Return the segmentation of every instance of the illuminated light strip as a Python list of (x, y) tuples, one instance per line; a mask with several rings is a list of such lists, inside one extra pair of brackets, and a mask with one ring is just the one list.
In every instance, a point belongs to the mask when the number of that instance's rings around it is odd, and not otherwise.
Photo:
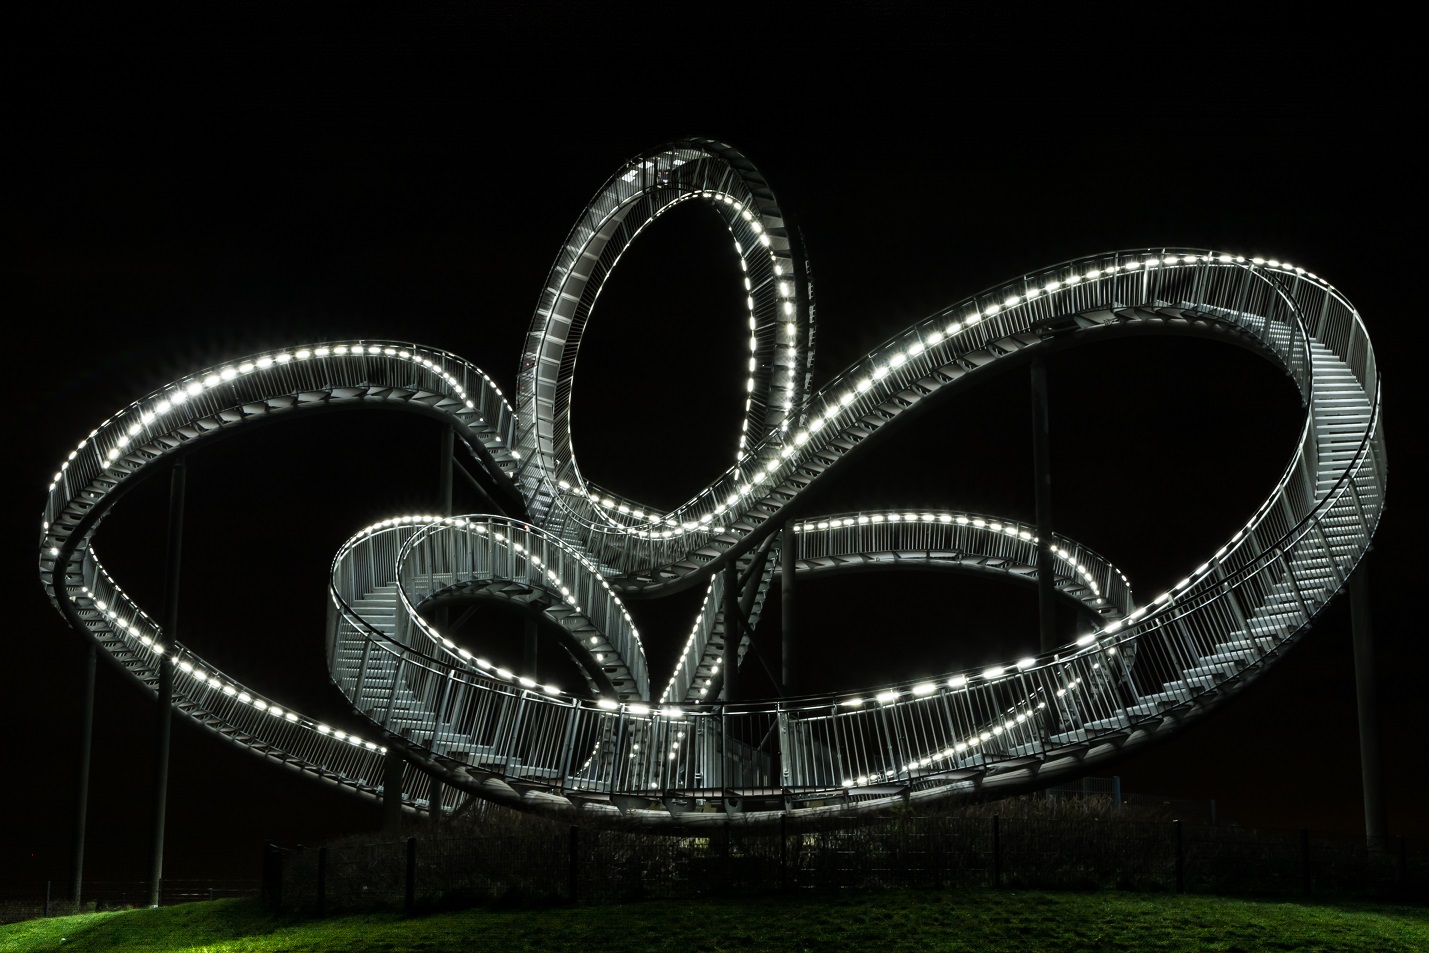
[[(1036, 546), (1033, 526), (965, 513), (944, 511), (912, 514), (895, 511), (866, 511), (855, 514), (808, 517), (789, 526), (795, 534), (829, 532), (912, 522), (916, 526), (965, 527), (965, 531), (980, 534), (990, 542), (1012, 536)], [(706, 700), (708, 696), (701, 672), (708, 671), (722, 659), (723, 649), (716, 647), (712, 638), (715, 626), (723, 620), (724, 600), (719, 599), (713, 612), (709, 610), (711, 594), (717, 586), (722, 590), (722, 580), (712, 579), (694, 624), (668, 682), (660, 698), (675, 699), (682, 675), (689, 676), (682, 698), (688, 703)], [(1127, 585), (1119, 603), (1108, 607), (1123, 615), (1133, 606), (1130, 586), (1117, 568), (1094, 552), (1071, 541), (1055, 537), (1054, 551), (1073, 572), (1061, 577), (1071, 580), (1079, 576), (1091, 591), (1093, 599), (1065, 593), (1099, 615), (1107, 603), (1090, 570), (1069, 557), (1068, 545), (1082, 550), (1084, 559), (1095, 562), (1109, 578), (1113, 572)], [(800, 557), (815, 559), (905, 552), (898, 548), (854, 546), (860, 537), (848, 534), (849, 546), (818, 550), (818, 554)], [(981, 566), (976, 560), (981, 556), (997, 556), (990, 545), (985, 552), (961, 547), (966, 562), (958, 564), (957, 568), (1003, 573), (1005, 569)], [(929, 543), (925, 541), (905, 553), (915, 556), (927, 550)], [(974, 519), (983, 526), (972, 526)]]
[[(41, 572), (51, 587), (52, 597), (65, 608), (72, 609), (77, 605), (103, 613), (107, 632), (114, 632), (122, 639), (132, 638), (140, 647), (139, 636), (148, 637), (142, 626), (135, 622), (137, 607), (107, 592), (95, 597), (94, 606), (85, 605), (83, 592), (76, 600), (73, 590), (63, 584), (64, 573), (71, 572), (74, 578), (96, 578), (98, 564), (92, 554), (92, 547), (84, 546), (89, 537), (78, 538), (74, 535), (81, 527), (94, 525), (61, 505), (93, 483), (86, 483), (85, 470), (104, 458), (126, 459), (118, 478), (145, 465), (145, 459), (132, 457), (135, 442), (151, 437), (153, 432), (145, 430), (162, 424), (163, 415), (173, 413), (173, 403), (171, 399), (169, 408), (161, 413), (156, 405), (152, 408), (138, 408), (137, 417), (108, 421), (95, 430), (62, 462), (51, 491), (51, 502), (42, 525), (44, 536), (41, 543)], [(974, 298), (970, 309), (956, 309), (956, 320), (962, 328), (992, 325), (987, 340), (1030, 325), (1038, 317), (1024, 309), (1044, 308), (1046, 300), (1071, 288), (1085, 289), (1089, 283), (1113, 279), (1121, 281), (1121, 274), (1135, 276), (1135, 280), (1120, 288), (1107, 287), (1105, 294), (1083, 300), (1082, 304), (1110, 301), (1115, 291), (1134, 291), (1146, 275), (1161, 269), (1195, 268), (1200, 269), (1229, 268), (1254, 277), (1267, 274), (1266, 281), (1302, 282), (1318, 291), (1331, 287), (1313, 274), (1273, 259), (1247, 262), (1204, 253), (1173, 254), (1161, 252), (1102, 256), (1090, 264), (1078, 263), (1071, 271), (1052, 269), (1059, 277), (1048, 280), (1048, 272), (1043, 272), (1035, 279), (1025, 279), (1021, 286), (1003, 286), (999, 292)], [(736, 509), (732, 519), (748, 512), (752, 507), (765, 505), (769, 490), (791, 467), (802, 464), (840, 433), (839, 410), (831, 403), (816, 400), (809, 406), (825, 408), (816, 412), (809, 422), (824, 421), (819, 425), (802, 431), (801, 449), (785, 454), (781, 445), (778, 453), (760, 454), (761, 444), (756, 444), (751, 451), (755, 459), (734, 471), (734, 482), (748, 485), (735, 488), (719, 486), (696, 497), (701, 501), (709, 501), (710, 509), (676, 512), (681, 518), (673, 524), (688, 532), (699, 532), (694, 540), (679, 544), (686, 547), (693, 541), (705, 546), (713, 529), (711, 514), (715, 503), (732, 495), (734, 501), (724, 505)], [(1084, 657), (1086, 653), (1103, 651), (1109, 656), (1121, 645), (1130, 646), (1138, 634), (1154, 624), (1158, 615), (1181, 600), (1210, 569), (1211, 564), (1257, 537), (1255, 532), (1280, 490), (1288, 485), (1290, 469), (1276, 491), (1246, 527), (1230, 539), (1213, 560), (1204, 563), (1174, 587), (1129, 615), (1125, 623), (1127, 634), (1114, 645), (1100, 639), (1099, 633), (1091, 633), (1079, 639), (1081, 651), (1072, 658)], [(241, 380), (244, 376), (256, 377), (260, 371), (318, 357), (315, 348), (304, 358), (304, 348), (259, 355), (257, 360), (219, 366), (195, 380), (182, 381), (182, 396), (177, 398), (180, 406), (190, 407), (196, 395), (221, 391), (218, 385)], [(875, 366), (901, 368), (896, 373), (884, 370), (885, 384), (870, 384), (865, 390), (869, 400), (879, 399), (897, 391), (904, 365), (911, 374), (922, 372), (920, 353), (909, 355), (910, 345), (904, 345), (903, 358), (895, 361), (887, 351), (878, 352), (887, 363)], [(948, 685), (961, 676), (964, 690), (975, 690), (982, 684), (1013, 684), (1012, 680), (1040, 671), (1039, 667), (1014, 672), (1004, 666), (996, 666), (976, 675), (952, 676), (947, 681)], [(873, 697), (884, 696), (884, 706), (893, 709), (915, 701), (903, 697), (906, 691), (916, 695), (919, 684), (912, 689), (884, 689)], [(1345, 301), (1335, 294), (1333, 303), (1344, 312), (1335, 318), (1356, 333), (1363, 333), (1357, 316)], [(912, 521), (920, 525), (941, 520), (934, 514), (904, 512), (885, 516), (884, 523)], [(195, 680), (201, 676), (206, 687), (228, 697), (223, 678), (200, 666), (195, 666)], [(960, 525), (972, 525), (988, 531), (1011, 535), (1007, 522), (977, 518)], [(1297, 332), (1301, 329), (1293, 325), (1293, 309), (1272, 310), (1281, 303), (1271, 300), (1268, 306), (1279, 325)], [(926, 755), (904, 764), (878, 770), (872, 777), (886, 777), (926, 760)], [(1079, 676), (1056, 690), (1059, 697), (1078, 691), (1082, 684)], [(1378, 395), (1366, 395), (1366, 406), (1370, 414), (1369, 429), (1377, 420), (1378, 406), (1370, 403)], [(1314, 369), (1312, 364), (1299, 369), (1297, 381), (1304, 387)], [(993, 730), (966, 740), (971, 748), (987, 741), (986, 734), (997, 736), (995, 724)], [(1194, 307), (1221, 307), (1213, 296), (1193, 303)], [(657, 717), (648, 711), (642, 714), (633, 704), (625, 713), (638, 717)], [(102, 512), (106, 494), (98, 493), (94, 512)], [(1237, 315), (1219, 315), (1218, 319), (1228, 325), (1236, 323)], [(1366, 438), (1381, 439), (1377, 430), (1366, 429)], [(1255, 329), (1248, 316), (1241, 325), (1254, 334)], [(964, 348), (977, 345), (984, 339), (974, 335)], [(375, 355), (385, 359), (393, 358), (381, 346)], [(672, 544), (664, 555), (673, 559), (678, 548)], [(362, 353), (367, 357), (374, 356), (371, 344), (366, 344)], [(1293, 338), (1303, 350), (1309, 346), (1304, 338)], [(845, 404), (840, 396), (837, 408), (857, 404), (853, 401)], [(1307, 441), (1319, 438), (1313, 431), (1308, 431)], [(85, 454), (89, 447), (96, 448), (92, 459)], [(1364, 528), (1366, 537), (1375, 526), (1368, 523)], [(1331, 293), (1324, 291), (1326, 305), (1330, 304)], [(1011, 527), (1020, 540), (1024, 531)], [(720, 539), (713, 545), (726, 546), (731, 544)], [(827, 393), (844, 394), (842, 390), (827, 389)], [(263, 700), (265, 711), (275, 707)], [(216, 408), (206, 405), (204, 412), (213, 412)], [(1343, 493), (1343, 481), (1334, 492)], [(1266, 339), (1267, 350), (1276, 343)], [(203, 412), (190, 415), (188, 419), (203, 416)], [(281, 709), (284, 722), (289, 712)], [(106, 603), (103, 609), (97, 608), (100, 601)], [(1075, 570), (1078, 564), (1068, 556)], [(252, 370), (242, 370), (251, 362)], [(99, 453), (99, 446), (104, 448), (103, 458)], [(952, 351), (939, 356), (948, 358)], [(147, 445), (139, 442), (140, 450)], [(82, 473), (74, 477), (77, 468)]]
[[(729, 227), (745, 285), (751, 373), (746, 380), (747, 399), (735, 462), (736, 468), (750, 463), (749, 442), (758, 437), (783, 435), (802, 404), (803, 382), (812, 363), (812, 348), (808, 346), (812, 315), (799, 307), (801, 289), (796, 279), (793, 256), (798, 250), (783, 237), (777, 247), (770, 241), (770, 228), (783, 228), (783, 217), (747, 160), (728, 146), (704, 139), (671, 144), (633, 160), (605, 184), (571, 233), (595, 235), (610, 216), (649, 215), (647, 223), (678, 203), (699, 199), (717, 209)], [(548, 390), (564, 402), (569, 385), (544, 380), (534, 365), (525, 370), (518, 414), (536, 424), (521, 431), (533, 434), (538, 453), (522, 462), (517, 478), (539, 522), (549, 502), (537, 490), (564, 482), (572, 488), (554, 495), (562, 516), (591, 533), (633, 534), (655, 542), (716, 530), (713, 504), (692, 513), (659, 514), (662, 520), (634, 520), (634, 528), (583, 498), (584, 483), (564, 432), (557, 448), (553, 419), (532, 409), (549, 406), (554, 414), (567, 412), (549, 401)], [(601, 247), (602, 259), (593, 272), (570, 269), (568, 261), (580, 257), (584, 246), (564, 248), (547, 280), (548, 293), (533, 322), (531, 336), (544, 338), (546, 322), (555, 319), (566, 328), (569, 315), (553, 318), (558, 288), (563, 301), (579, 298), (572, 284), (601, 279), (620, 257), (615, 249)], [(547, 472), (548, 460), (569, 460), (560, 473)], [(656, 508), (626, 500), (628, 510), (650, 513)], [(578, 347), (579, 335), (561, 334), (567, 349)], [(706, 182), (723, 178), (725, 186), (713, 189)], [(644, 224), (629, 230), (632, 238), (643, 230)], [(650, 205), (631, 211), (648, 197)]]

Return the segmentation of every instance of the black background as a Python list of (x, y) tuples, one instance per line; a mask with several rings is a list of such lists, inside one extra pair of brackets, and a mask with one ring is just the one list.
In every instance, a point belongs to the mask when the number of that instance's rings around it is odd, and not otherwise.
[[(221, 15), (55, 20), (16, 27), (5, 69), (5, 473), (4, 757), (0, 879), (29, 882), (68, 876), (83, 645), (47, 604), (34, 570), (44, 487), (68, 448), (116, 409), (184, 373), (268, 347), (359, 336), (411, 340), (463, 354), (512, 391), (519, 347), (551, 260), (586, 201), (625, 158), (674, 137), (700, 134), (736, 144), (758, 165), (805, 235), (817, 282), (818, 384), (906, 325), (978, 290), (1060, 260), (1112, 249), (1172, 245), (1281, 258), (1327, 276), (1362, 310), (1380, 361), (1391, 466), (1389, 507), (1371, 562), (1391, 831), (1429, 834), (1413, 767), (1425, 727), (1418, 690), (1426, 662), (1414, 534), (1422, 527), (1418, 368), (1419, 164), (1408, 145), (1417, 102), (1384, 35), (1351, 40), (1359, 25), (1145, 18), (1109, 8), (1080, 9), (1057, 22), (1033, 23), (976, 12), (949, 21), (897, 6), (758, 21), (713, 12), (702, 23), (656, 12), (481, 14), (435, 5), (418, 20), (297, 19), (277, 7), (243, 4)], [(1284, 468), (1298, 426), (1296, 394), (1282, 376), (1245, 352), (1194, 341), (1126, 341), (1067, 353), (1050, 366), (1057, 527), (1122, 566), (1144, 599), (1184, 576), (1246, 520)], [(371, 520), (436, 504), (436, 427), (374, 411), (324, 417), (224, 441), (191, 462), (180, 638), (236, 677), (311, 714), (342, 719), (342, 701), (326, 685), (320, 650), (326, 565), (342, 539)], [(631, 249), (602, 298), (579, 359), (573, 432), (586, 474), (637, 499), (674, 504), (730, 463), (738, 430), (743, 336), (736, 260), (715, 217), (693, 205), (672, 213)], [(1216, 799), (1222, 815), (1250, 825), (1362, 830), (1348, 600), (1339, 599), (1284, 663), (1200, 725), (1115, 767), (1128, 791)], [(802, 602), (804, 689), (860, 687), (1014, 657), (1035, 641), (1035, 592), (930, 576), (892, 575), (809, 584)], [(291, 843), (375, 828), (380, 809), (305, 780), (181, 724), (174, 733), (168, 875), (254, 874), (263, 838)], [(846, 472), (820, 508), (948, 506), (1031, 520), (1030, 419), (1025, 373), (985, 383)], [(153, 701), (101, 659), (90, 814), (90, 877), (139, 880), (145, 876)], [(165, 493), (156, 479), (122, 501), (96, 545), (120, 582), (152, 608), (159, 604)], [(694, 616), (689, 597), (637, 608), (656, 683)]]

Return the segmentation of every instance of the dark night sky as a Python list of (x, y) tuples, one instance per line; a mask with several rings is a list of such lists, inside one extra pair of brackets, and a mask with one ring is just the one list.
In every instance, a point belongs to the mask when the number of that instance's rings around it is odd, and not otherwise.
[[(1377, 58), (1339, 59), (1331, 33), (1244, 40), (1111, 25), (1109, 14), (1023, 38), (1022, 26), (981, 17), (931, 24), (880, 15), (826, 44), (648, 23), (634, 36), (611, 25), (437, 15), (426, 24), (293, 24), (255, 7), (225, 23), (45, 23), (8, 56), (4, 208), (7, 342), (12, 364), (4, 538), (10, 622), (2, 712), (12, 731), (0, 825), (0, 880), (64, 878), (71, 824), (81, 645), (45, 601), (33, 567), (45, 485), (67, 448), (117, 408), (186, 372), (267, 347), (338, 337), (385, 337), (445, 347), (476, 362), (512, 391), (519, 343), (556, 250), (585, 202), (626, 157), (671, 138), (700, 134), (737, 144), (762, 170), (809, 243), (818, 300), (819, 384), (887, 336), (957, 299), (1040, 266), (1097, 251), (1168, 244), (1282, 258), (1326, 275), (1362, 309), (1383, 369), (1391, 471), (1390, 507), (1372, 559), (1391, 830), (1429, 834), (1429, 818), (1400, 751), (1417, 751), (1425, 724), (1416, 689), (1427, 653), (1409, 558), (1422, 506), (1409, 496), (1424, 474), (1410, 329), (1417, 177), (1400, 118), (1408, 92)], [(1294, 436), (1297, 403), (1287, 380), (1246, 353), (1193, 341), (1128, 341), (1066, 353), (1051, 366), (1057, 528), (1110, 556), (1145, 598), (1186, 574), (1245, 520), (1281, 472)], [(180, 637), (237, 676), (309, 713), (340, 717), (341, 701), (325, 691), (320, 648), (326, 564), (343, 538), (373, 519), (435, 502), (435, 427), (378, 412), (304, 421), (224, 442), (193, 460)], [(574, 426), (583, 469), (596, 480), (638, 498), (675, 503), (727, 465), (737, 430), (741, 310), (732, 255), (716, 219), (690, 206), (660, 222), (628, 255), (602, 298), (580, 357)], [(1116, 767), (1129, 791), (1218, 799), (1221, 813), (1249, 824), (1354, 831), (1361, 819), (1348, 603), (1341, 599), (1294, 652), (1251, 690), (1176, 739)], [(1011, 657), (1035, 639), (1033, 590), (894, 575), (808, 586), (806, 629), (829, 628), (827, 648), (806, 647), (810, 690), (905, 678)], [(1032, 519), (1027, 380), (1016, 373), (989, 383), (898, 437), (827, 492), (825, 513), (878, 505), (956, 507)], [(170, 876), (253, 871), (263, 837), (294, 843), (374, 827), (377, 811), (180, 726), (171, 781)], [(92, 877), (143, 878), (153, 703), (101, 659), (91, 810)], [(157, 603), (164, 490), (154, 481), (122, 502), (96, 543), (121, 584)], [(646, 644), (682, 642), (692, 615), (684, 603), (640, 607)]]

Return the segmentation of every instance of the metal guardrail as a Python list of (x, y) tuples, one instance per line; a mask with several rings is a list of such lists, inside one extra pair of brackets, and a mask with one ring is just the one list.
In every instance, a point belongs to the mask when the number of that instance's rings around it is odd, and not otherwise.
[[(593, 203), (559, 259), (531, 332), (515, 410), (481, 371), (445, 352), (394, 342), (329, 342), (256, 355), (186, 377), (128, 406), (90, 433), (55, 473), (43, 519), (39, 575), (60, 612), (150, 688), (164, 651), (177, 661), (176, 705), (200, 724), (301, 771), (377, 795), (385, 746), (398, 745), (414, 760), (403, 786), (409, 804), (425, 804), (428, 773), (473, 794), (527, 807), (664, 824), (770, 823), (789, 810), (819, 818), (1057, 780), (1175, 728), (1249, 682), (1313, 621), (1366, 552), (1383, 508), (1385, 464), (1375, 357), (1359, 314), (1327, 281), (1288, 264), (1191, 249), (1130, 250), (1068, 261), (966, 299), (894, 336), (807, 398), (801, 381), (813, 335), (799, 261), (763, 180), (729, 147), (692, 140), (632, 162)], [(1134, 333), (1194, 334), (1237, 342), (1282, 367), (1300, 390), (1307, 412), (1296, 449), (1270, 496), (1246, 526), (1171, 589), (1136, 607), (1121, 575), (1079, 544), (1057, 540), (1064, 584), (1115, 606), (1075, 643), (1035, 658), (856, 693), (747, 704), (653, 703), (639, 637), (619, 598), (622, 590), (675, 591), (745, 557), (787, 523), (800, 495), (929, 406), (1055, 340)], [(523, 493), (530, 519), (397, 517), (357, 534), (335, 559), (327, 654), (336, 680), (376, 725), (371, 739), (340, 732), (248, 690), (178, 644), (167, 650), (156, 625), (104, 570), (94, 552), (94, 534), (109, 505), (157, 465), (247, 423), (342, 403), (401, 407), (450, 422), (496, 482)], [(766, 407), (751, 409), (736, 465), (671, 513), (657, 513), (582, 483), (561, 419), (582, 317), (561, 301), (573, 248), (621, 249), (660, 211), (687, 200), (710, 201), (730, 223), (750, 280), (751, 354), (778, 358), (748, 379)], [(567, 628), (590, 684), (575, 693), (476, 660), (415, 613), (424, 602), (475, 589), (540, 608)], [(1000, 546), (994, 557), (1036, 564), (1030, 529), (1001, 519), (920, 512), (876, 524), (871, 513), (799, 522), (778, 553), (813, 565), (830, 546), (865, 556), (931, 550), (935, 534), (960, 553)], [(681, 659), (683, 698), (720, 663), (709, 634)], [(1115, 465), (1134, 472), (1137, 451), (1127, 449)]]

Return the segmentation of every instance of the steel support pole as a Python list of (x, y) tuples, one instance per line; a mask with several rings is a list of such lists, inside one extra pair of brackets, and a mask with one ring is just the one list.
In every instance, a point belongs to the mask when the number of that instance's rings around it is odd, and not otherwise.
[[(454, 431), (450, 424), (442, 427), (440, 447), (438, 503), (440, 516), (453, 516), (454, 436)], [(450, 638), (449, 623), (450, 619), (449, 606), (442, 604), (435, 609), (434, 620), (437, 629)]]
[(523, 636), (523, 675), (533, 679), (537, 679), (537, 626), (534, 620), (528, 619), (524, 621)]
[(429, 807), (430, 821), (433, 826), (438, 825), (442, 819), (443, 809), (444, 783), (442, 779), (434, 774), (429, 777)]
[(781, 679), (785, 698), (794, 694), (794, 669), (796, 618), (795, 611), (795, 567), (797, 552), (797, 545), (792, 527), (786, 526), (783, 532), (784, 537), (781, 555), (781, 604), (782, 660)]
[(165, 615), (159, 641), (162, 650), (158, 691), (158, 709), (154, 769), (150, 885), (150, 906), (158, 906), (161, 901), (166, 814), (167, 787), (173, 713), (174, 664), (173, 658), (178, 626), (179, 591), (186, 479), (186, 460), (180, 455), (172, 470), (165, 571)]
[(1055, 620), (1054, 579), (1052, 532), (1051, 470), (1046, 365), (1042, 354), (1033, 357), (1031, 373), (1031, 393), (1035, 482), (1035, 502), (1038, 542), (1037, 555), (1040, 650), (1045, 654), (1056, 648), (1058, 643)]
[(441, 445), (439, 493), (440, 515), (447, 516), (453, 515), (453, 469), (455, 464), (454, 457), (454, 431), (451, 425), (443, 426)]
[(738, 567), (732, 560), (725, 570), (725, 601), (724, 692), (726, 703), (739, 701), (739, 658), (738, 651), (742, 633), (738, 577)]
[(404, 763), (401, 755), (395, 748), (389, 747), (384, 755), (383, 805), (383, 831), (388, 834), (398, 833), (401, 825), (402, 783)]
[(1382, 847), (1388, 844), (1383, 776), (1381, 769), (1377, 690), (1374, 663), (1367, 560), (1362, 560), (1350, 579), (1352, 630), (1359, 729), (1364, 810), (1367, 843), (1371, 847)]
[(88, 795), (92, 747), (95, 680), (97, 649), (93, 641), (89, 639), (84, 666), (84, 687), (77, 787), (77, 798), (73, 858), (73, 880), (71, 898), (77, 909), (82, 901), (82, 891), (87, 822)]

